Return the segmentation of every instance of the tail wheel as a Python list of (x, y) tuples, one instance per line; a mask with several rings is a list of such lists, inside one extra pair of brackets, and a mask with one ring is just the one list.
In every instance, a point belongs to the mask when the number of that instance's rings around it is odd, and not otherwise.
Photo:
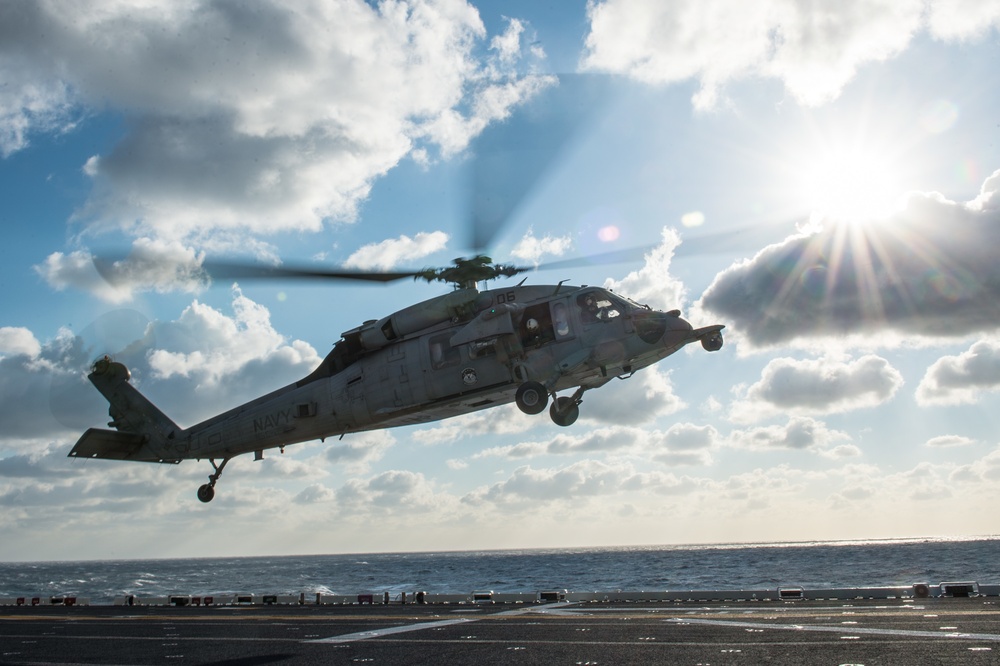
[(548, 401), (548, 393), (544, 386), (538, 382), (533, 381), (529, 381), (520, 385), (515, 395), (515, 401), (519, 409), (526, 414), (538, 414), (544, 410)]
[(568, 397), (558, 397), (555, 402), (551, 405), (549, 412), (551, 418), (554, 423), (560, 426), (566, 427), (572, 425), (577, 419), (579, 415), (579, 407), (576, 401)]
[(201, 485), (197, 491), (197, 496), (200, 501), (204, 503), (208, 503), (214, 499), (215, 493), (214, 488), (224, 469), (230, 458), (224, 458), (220, 464), (216, 464), (215, 459), (209, 459), (214, 470), (213, 474), (209, 475), (209, 483)]

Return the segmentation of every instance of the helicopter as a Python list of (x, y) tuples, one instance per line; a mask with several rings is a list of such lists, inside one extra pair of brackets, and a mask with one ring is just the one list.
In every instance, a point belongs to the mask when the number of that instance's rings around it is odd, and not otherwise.
[[(225, 466), (235, 456), (251, 453), (261, 461), (265, 451), (299, 443), (373, 430), (432, 422), (514, 402), (527, 415), (547, 411), (553, 423), (567, 428), (578, 419), (584, 394), (617, 378), (625, 379), (696, 341), (709, 353), (723, 348), (722, 324), (694, 328), (677, 310), (658, 311), (604, 288), (592, 286), (528, 285), (526, 277), (514, 286), (480, 290), (479, 283), (542, 268), (493, 263), (489, 256), (453, 260), (453, 266), (416, 271), (378, 272), (287, 266), (269, 267), (236, 263), (206, 264), (209, 274), (218, 277), (325, 278), (387, 282), (407, 278), (452, 284), (453, 290), (345, 331), (322, 362), (306, 377), (187, 428), (180, 427), (132, 385), (128, 367), (106, 355), (94, 363), (87, 377), (109, 403), (109, 429), (89, 428), (70, 451), (69, 457), (176, 464), (186, 459), (209, 460), (213, 471), (197, 491), (198, 500), (210, 503)], [(547, 265), (551, 268), (570, 265), (565, 261)]]

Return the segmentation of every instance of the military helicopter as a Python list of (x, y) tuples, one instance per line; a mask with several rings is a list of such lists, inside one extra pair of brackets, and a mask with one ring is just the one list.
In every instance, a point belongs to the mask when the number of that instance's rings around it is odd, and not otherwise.
[[(521, 411), (533, 415), (548, 410), (553, 423), (568, 427), (577, 420), (585, 393), (659, 361), (698, 340), (707, 351), (721, 350), (723, 324), (695, 328), (675, 310), (660, 312), (600, 287), (526, 284), (526, 277), (513, 286), (480, 290), (479, 285), (531, 271), (632, 261), (648, 247), (527, 267), (496, 263), (484, 252), (575, 135), (611, 97), (608, 79), (560, 74), (559, 83), (527, 105), (519, 114), (486, 129), (471, 148), (468, 231), (471, 257), (455, 259), (449, 267), (395, 272), (373, 272), (312, 266), (266, 266), (242, 262), (209, 262), (201, 266), (212, 279), (329, 279), (386, 282), (411, 278), (452, 285), (451, 291), (346, 331), (318, 367), (303, 379), (189, 427), (181, 428), (131, 385), (129, 369), (107, 356), (96, 361), (88, 377), (110, 404), (110, 429), (89, 428), (68, 454), (72, 457), (168, 463), (207, 458), (214, 470), (196, 493), (201, 502), (211, 501), (224, 468), (233, 457), (252, 452), (259, 461), (267, 450), (334, 436), (435, 421), (515, 402)], [(114, 266), (94, 261), (99, 273), (115, 283)]]
[[(215, 277), (325, 278), (387, 282), (407, 278), (449, 283), (454, 290), (347, 330), (316, 369), (298, 381), (187, 428), (180, 427), (130, 384), (128, 367), (105, 355), (94, 363), (88, 378), (110, 403), (110, 429), (90, 428), (82, 435), (68, 456), (175, 464), (188, 459), (209, 460), (214, 470), (196, 493), (201, 502), (211, 502), (224, 468), (233, 457), (252, 452), (259, 461), (267, 450), (318, 439), (378, 429), (431, 422), (514, 402), (527, 415), (548, 411), (553, 423), (568, 427), (577, 420), (584, 394), (617, 378), (623, 379), (698, 340), (707, 352), (722, 348), (722, 324), (695, 328), (675, 310), (659, 312), (599, 286), (526, 285), (526, 277), (514, 286), (479, 290), (479, 283), (542, 268), (497, 264), (484, 254), (438, 269), (384, 273), (305, 267), (266, 267), (235, 263), (211, 263), (204, 267)], [(548, 264), (545, 268), (569, 266), (572, 260)]]

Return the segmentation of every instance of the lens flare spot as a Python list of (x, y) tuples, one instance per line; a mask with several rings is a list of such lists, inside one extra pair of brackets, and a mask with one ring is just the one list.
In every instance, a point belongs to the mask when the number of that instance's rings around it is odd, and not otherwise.
[(981, 174), (982, 170), (976, 161), (969, 159), (965, 159), (956, 166), (955, 171), (957, 177), (970, 186), (982, 182), (983, 178)]
[(276, 297), (279, 302), (283, 302), (287, 300), (287, 295), (285, 292), (281, 291), (282, 292), (278, 292)]
[(925, 279), (930, 288), (939, 296), (946, 301), (951, 302), (956, 302), (961, 298), (966, 295), (966, 291), (962, 283), (953, 276), (941, 271), (934, 271), (928, 273)]
[(599, 240), (605, 243), (612, 242), (618, 240), (621, 234), (620, 229), (614, 225), (608, 225), (600, 228), (597, 234)]
[(933, 133), (941, 133), (951, 128), (957, 120), (959, 114), (958, 107), (949, 100), (941, 99), (929, 103), (922, 108), (919, 121), (921, 126), (928, 132)]
[(809, 295), (813, 297), (820, 297), (826, 292), (827, 286), (827, 269), (825, 265), (817, 264), (806, 268), (802, 273), (800, 277), (802, 289)]
[(701, 226), (705, 221), (705, 215), (700, 211), (692, 211), (681, 215), (681, 222), (684, 227), (692, 228)]

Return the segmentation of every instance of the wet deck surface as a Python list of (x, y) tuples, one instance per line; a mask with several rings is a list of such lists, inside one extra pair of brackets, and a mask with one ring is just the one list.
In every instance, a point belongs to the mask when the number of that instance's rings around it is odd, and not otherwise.
[(602, 665), (662, 663), (713, 666), (732, 664), (1000, 664), (1000, 599), (980, 597), (905, 600), (697, 603), (615, 603), (497, 605), (357, 606), (224, 606), (207, 608), (139, 607), (0, 607), (0, 664), (214, 664), (235, 665), (296, 664), (535, 664)]

